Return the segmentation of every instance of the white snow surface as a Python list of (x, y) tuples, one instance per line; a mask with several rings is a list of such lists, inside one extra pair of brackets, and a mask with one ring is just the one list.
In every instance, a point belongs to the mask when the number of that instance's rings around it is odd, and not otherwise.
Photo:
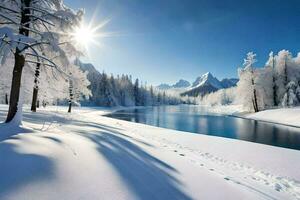
[(200, 104), (199, 106), (204, 107), (208, 111), (206, 112), (213, 113), (227, 115), (236, 115), (240, 117), (240, 114), (244, 113), (243, 106), (238, 104), (226, 105), (213, 105), (215, 106), (208, 105), (204, 105)]
[[(17, 127), (7, 124), (0, 124), (0, 200), (11, 200), (28, 199), (33, 200), (62, 199), (66, 200), (87, 199), (127, 199), (131, 200), (138, 199), (154, 200), (159, 199), (293, 199), (300, 199), (300, 151), (293, 150), (236, 140), (177, 131), (108, 118), (101, 115), (112, 110), (99, 108), (74, 108), (72, 114), (66, 114), (67, 107), (49, 107), (45, 109), (41, 109), (36, 113), (32, 113), (25, 106), (23, 120), (23, 127)], [(0, 106), (0, 120), (4, 120), (7, 106)]]
[(287, 125), (295, 126), (300, 127), (300, 107), (293, 107), (289, 108), (286, 108), (272, 109), (244, 115), (243, 117), (269, 122)]

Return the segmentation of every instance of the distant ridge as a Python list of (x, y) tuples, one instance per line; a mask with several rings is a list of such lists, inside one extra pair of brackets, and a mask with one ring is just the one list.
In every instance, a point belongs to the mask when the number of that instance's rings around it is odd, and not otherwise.
[(227, 78), (223, 79), (220, 81), (209, 72), (206, 73), (196, 78), (196, 79), (191, 85), (188, 81), (181, 79), (176, 83), (173, 85), (165, 84), (161, 84), (157, 86), (157, 89), (164, 90), (179, 90), (181, 95), (183, 96), (187, 95), (188, 96), (203, 96), (209, 93), (214, 92), (220, 89), (223, 89), (232, 87), (236, 86), (237, 83), (239, 79), (233, 78)]

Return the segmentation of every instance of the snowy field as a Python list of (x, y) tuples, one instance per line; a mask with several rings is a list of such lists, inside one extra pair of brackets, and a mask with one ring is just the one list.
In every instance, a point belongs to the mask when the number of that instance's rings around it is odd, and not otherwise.
[(262, 111), (255, 113), (251, 113), (243, 111), (243, 109), (242, 105), (219, 105), (215, 106), (205, 106), (208, 111), (213, 113), (217, 113), (227, 115), (231, 115), (243, 118), (252, 119), (253, 119), (266, 122), (274, 123), (291, 126), (300, 127), (300, 107), (283, 108), (264, 110), (266, 111)]
[(291, 108), (285, 108), (275, 109), (263, 111), (257, 113), (253, 113), (245, 115), (244, 117), (248, 118), (253, 119), (270, 122), (293, 126), (300, 127), (300, 107), (295, 107)]
[[(67, 107), (51, 107), (32, 114), (25, 107), (23, 128), (16, 129), (4, 124), (0, 124), (0, 200), (13, 200), (28, 199), (32, 200), (57, 199), (71, 200), (80, 199), (130, 199), (165, 199), (290, 199), (300, 199), (300, 151), (281, 148), (229, 139), (189, 133), (155, 127), (108, 118), (100, 116), (111, 111), (107, 109), (85, 108), (74, 108), (74, 112), (70, 115), (66, 113)], [(0, 121), (5, 119), (6, 106), (0, 106)]]

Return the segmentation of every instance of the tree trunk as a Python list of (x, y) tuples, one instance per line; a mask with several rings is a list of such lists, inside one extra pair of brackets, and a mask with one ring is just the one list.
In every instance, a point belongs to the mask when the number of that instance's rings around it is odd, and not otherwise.
[(41, 101), (37, 100), (37, 105), (36, 103), (38, 109), (40, 106), (40, 102)]
[(33, 94), (31, 107), (31, 111), (36, 112), (37, 104), (38, 89), (39, 88), (35, 87), (33, 89)]
[(10, 95), (9, 108), (6, 120), (5, 122), (7, 123), (11, 121), (14, 117), (17, 112), (19, 100), (20, 93), (21, 81), (23, 67), (25, 63), (25, 57), (22, 55), (20, 55), (18, 49), (17, 52), (13, 55), (15, 55), (15, 65), (14, 65), (12, 81)]
[(256, 112), (260, 111), (258, 109), (257, 99), (257, 96), (255, 86), (254, 77), (253, 79), (254, 73), (252, 70), (252, 76), (251, 83), (253, 87), (253, 99), (252, 100), (254, 111)]
[(71, 113), (72, 103), (73, 102), (69, 102), (68, 114), (69, 113)]
[(252, 105), (255, 112), (256, 112), (256, 107), (255, 106), (254, 99), (252, 99)]
[(257, 112), (259, 111), (258, 107), (257, 98), (256, 90), (255, 88), (253, 92), (254, 98), (254, 103), (253, 101), (254, 105), (254, 111)]
[(273, 100), (274, 106), (278, 106), (277, 95), (277, 89), (276, 80), (273, 74)]
[(38, 79), (40, 72), (40, 63), (37, 63), (35, 73), (34, 85), (33, 92), (32, 103), (31, 107), (31, 111), (36, 112), (37, 105), (38, 89)]
[(289, 97), (290, 99), (289, 94), (289, 88), (287, 87), (288, 83), (288, 76), (287, 61), (287, 57), (285, 57), (284, 72), (284, 76), (285, 76), (284, 78), (286, 90), (287, 98), (286, 100), (287, 104), (285, 105), (289, 106)]
[(7, 106), (9, 102), (8, 101), (8, 96), (6, 92), (5, 97), (5, 103)]
[[(17, 113), (19, 100), (21, 83), (22, 73), (23, 68), (25, 63), (25, 58), (23, 54), (22, 56), (22, 52), (17, 46), (14, 54), (15, 60), (12, 80), (11, 87), (9, 104), (9, 108), (6, 120), (5, 122), (7, 123), (11, 121)], [(31, 0), (21, 0), (22, 5), (21, 8), (21, 21), (19, 29), (19, 33), (20, 35), (29, 36), (30, 20), (30, 11), (29, 7), (30, 7)]]
[(47, 104), (44, 100), (43, 100), (42, 103), (42, 105), (45, 109)]
[[(72, 103), (74, 95), (73, 92), (73, 81), (71, 80), (69, 80), (69, 104), (68, 113), (71, 113)], [(72, 73), (69, 74), (72, 75)]]
[(272, 75), (273, 89), (272, 87), (273, 91), (273, 102), (274, 106), (278, 106), (277, 95), (277, 87), (275, 73), (275, 61), (274, 56), (273, 54), (272, 69)]

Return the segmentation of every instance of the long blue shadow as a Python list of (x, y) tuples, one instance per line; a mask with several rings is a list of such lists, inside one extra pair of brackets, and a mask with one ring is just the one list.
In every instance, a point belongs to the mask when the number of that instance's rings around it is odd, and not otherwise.
[(130, 189), (136, 195), (138, 199), (149, 200), (154, 200), (159, 199), (163, 200), (170, 199), (180, 199), (187, 200), (192, 199), (180, 189), (181, 182), (172, 175), (175, 173), (179, 173), (175, 168), (149, 154), (137, 145), (129, 141), (128, 137), (125, 138), (112, 130), (109, 133), (106, 129), (93, 134), (81, 132), (80, 135), (87, 137), (97, 145), (97, 149), (101, 155), (103, 155), (109, 162), (126, 183), (126, 184)]
[[(53, 171), (53, 165), (51, 161), (47, 158), (39, 155), (31, 154), (23, 154), (16, 151), (16, 145), (2, 142), (0, 145), (0, 199), (5, 199), (8, 194), (12, 193), (19, 188), (23, 186), (39, 180), (47, 180), (53, 176), (52, 169)], [(30, 194), (33, 196), (35, 194)]]

